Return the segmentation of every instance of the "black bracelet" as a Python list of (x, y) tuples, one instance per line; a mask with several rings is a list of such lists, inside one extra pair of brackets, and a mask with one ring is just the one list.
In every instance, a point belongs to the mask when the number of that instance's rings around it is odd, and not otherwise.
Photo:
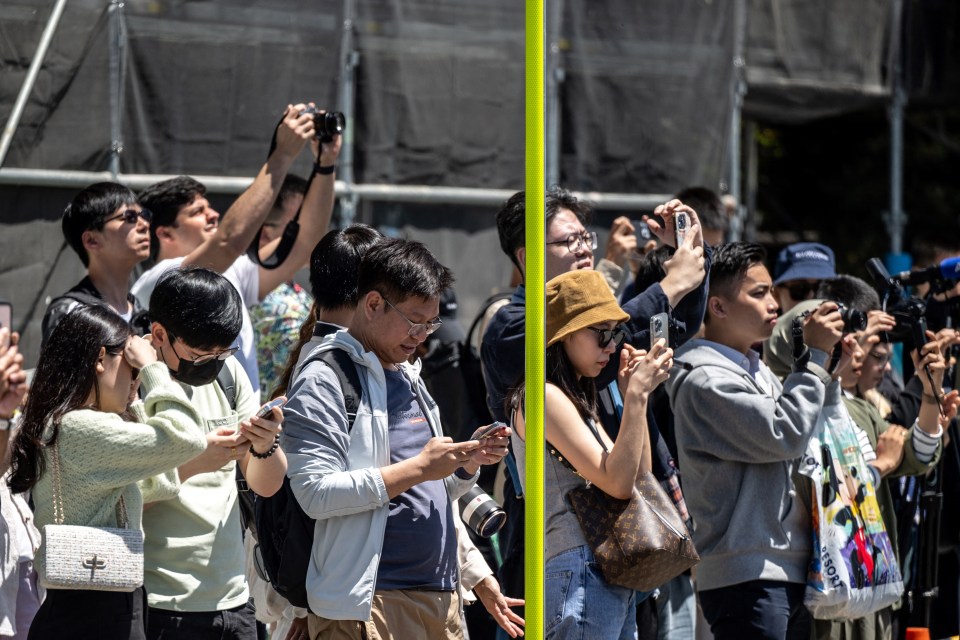
[(279, 447), (280, 437), (278, 433), (275, 437), (274, 442), (270, 449), (263, 453), (258, 453), (254, 448), (252, 444), (250, 446), (250, 451), (253, 456), (259, 459), (266, 459), (272, 456)]
[(336, 164), (324, 167), (319, 164), (320, 163), (315, 163), (313, 169), (314, 173), (321, 175), (330, 175), (334, 173), (336, 169)]

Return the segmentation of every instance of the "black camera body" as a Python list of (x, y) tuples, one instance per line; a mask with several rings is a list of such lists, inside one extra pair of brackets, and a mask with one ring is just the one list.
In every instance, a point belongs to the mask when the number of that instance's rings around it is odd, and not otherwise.
[(336, 135), (341, 135), (345, 127), (346, 121), (343, 113), (333, 111), (327, 112), (323, 112), (315, 107), (307, 107), (299, 115), (313, 115), (316, 138), (321, 142), (331, 142)]
[(874, 281), (875, 287), (882, 300), (882, 307), (885, 312), (893, 316), (896, 320), (896, 325), (893, 331), (889, 332), (893, 341), (902, 341), (912, 339), (913, 347), (919, 350), (928, 340), (926, 336), (927, 325), (925, 316), (926, 310), (926, 303), (919, 298), (906, 295), (901, 284), (889, 274), (882, 262), (877, 258), (872, 258), (865, 263), (867, 269)]
[(867, 325), (867, 315), (860, 310), (846, 307), (842, 303), (837, 302), (839, 312), (844, 323), (843, 330), (843, 334), (855, 333), (866, 329)]

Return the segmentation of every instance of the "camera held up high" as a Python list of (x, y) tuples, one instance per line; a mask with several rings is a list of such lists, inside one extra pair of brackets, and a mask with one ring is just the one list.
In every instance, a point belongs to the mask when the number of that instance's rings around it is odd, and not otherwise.
[(302, 111), (300, 115), (308, 114), (313, 116), (316, 137), (321, 142), (331, 142), (336, 135), (341, 135), (345, 127), (346, 122), (343, 112), (323, 112), (319, 109), (315, 107), (308, 107)]
[(875, 287), (881, 298), (883, 310), (896, 319), (896, 326), (890, 334), (894, 341), (911, 340), (911, 348), (920, 348), (928, 341), (926, 335), (927, 324), (925, 315), (926, 305), (923, 300), (906, 294), (900, 282), (895, 278), (891, 276), (879, 258), (872, 258), (866, 262), (866, 267), (874, 281)]

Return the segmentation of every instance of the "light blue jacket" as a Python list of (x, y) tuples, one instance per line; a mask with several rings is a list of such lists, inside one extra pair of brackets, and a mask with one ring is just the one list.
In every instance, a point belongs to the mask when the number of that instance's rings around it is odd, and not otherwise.
[[(388, 513), (389, 499), (380, 469), (390, 464), (386, 386), (383, 369), (375, 354), (365, 350), (347, 331), (340, 331), (303, 348), (284, 411), (284, 428), (281, 443), (288, 460), (288, 474), (294, 494), (305, 512), (316, 520), (313, 549), (307, 575), (308, 601), (312, 612), (323, 618), (338, 620), (370, 620), (373, 595)], [(300, 369), (310, 355), (334, 348), (345, 350), (357, 365), (362, 388), (362, 397), (353, 426), (349, 432), (340, 384), (332, 370), (323, 362), (312, 362)], [(402, 371), (413, 383), (434, 435), (442, 436), (438, 407), (419, 380), (420, 365), (400, 364)], [(452, 503), (474, 485), (476, 477), (466, 480), (450, 475), (444, 481)]]

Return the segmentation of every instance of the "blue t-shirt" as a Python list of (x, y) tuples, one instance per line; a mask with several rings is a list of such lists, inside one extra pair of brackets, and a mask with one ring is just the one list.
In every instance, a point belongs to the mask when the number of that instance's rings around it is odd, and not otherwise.
[[(377, 576), (376, 590), (417, 589), (451, 591), (456, 588), (457, 554), (456, 531), (449, 499), (443, 480), (421, 482), (391, 500)], [(432, 431), (409, 380), (399, 371), (385, 370), (388, 411), (388, 424), (391, 465), (418, 455), (432, 436)]]

